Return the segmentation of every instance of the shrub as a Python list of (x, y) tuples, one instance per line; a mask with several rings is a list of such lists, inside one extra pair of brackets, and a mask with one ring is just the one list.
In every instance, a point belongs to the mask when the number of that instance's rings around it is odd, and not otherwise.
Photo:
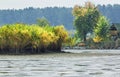
[(57, 48), (61, 48), (63, 42), (64, 43), (65, 43), (67, 38), (68, 38), (68, 33), (65, 29), (64, 26), (55, 26), (57, 27), (47, 26), (41, 27), (37, 25), (33, 25), (21, 24), (7, 24), (9, 25), (4, 25), (1, 27), (0, 28), (0, 50), (2, 51), (6, 51), (10, 53), (12, 52), (9, 52), (15, 50), (15, 53), (19, 53), (23, 51), (26, 51), (28, 49), (34, 53), (36, 53), (33, 51), (41, 52), (47, 50), (49, 50), (54, 44), (56, 48), (52, 48), (52, 50), (56, 50)]

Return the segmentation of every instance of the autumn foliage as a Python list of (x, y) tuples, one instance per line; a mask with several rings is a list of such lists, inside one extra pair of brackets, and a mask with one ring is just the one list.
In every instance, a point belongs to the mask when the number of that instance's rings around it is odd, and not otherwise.
[(1, 28), (0, 26), (0, 53), (6, 53), (4, 52), (13, 53), (39, 53), (51, 50), (57, 51), (57, 48), (61, 48), (62, 47), (62, 43), (65, 43), (68, 37), (68, 33), (65, 29), (64, 26), (54, 26), (56, 27), (51, 26), (47, 26), (41, 27), (37, 25), (33, 25), (21, 24), (11, 24), (7, 25), (3, 25)]

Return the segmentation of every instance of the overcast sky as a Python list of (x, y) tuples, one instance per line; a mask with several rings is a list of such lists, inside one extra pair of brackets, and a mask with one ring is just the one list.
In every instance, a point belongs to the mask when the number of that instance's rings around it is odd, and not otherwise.
[(106, 4), (104, 5), (109, 4), (120, 4), (120, 0), (0, 0), (0, 9), (9, 9), (7, 8), (11, 9), (15, 8), (13, 9), (22, 9), (28, 7), (36, 7), (36, 8), (40, 7), (38, 8), (51, 7), (57, 6), (60, 7), (58, 6), (63, 7), (61, 6), (68, 7), (72, 7), (77, 4), (79, 5), (83, 5), (85, 3), (83, 2), (90, 1), (97, 5), (98, 4)]

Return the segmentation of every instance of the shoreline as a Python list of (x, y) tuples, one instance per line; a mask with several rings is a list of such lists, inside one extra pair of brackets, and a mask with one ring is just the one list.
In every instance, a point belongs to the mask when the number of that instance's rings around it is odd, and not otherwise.
[(87, 57), (100, 56), (119, 56), (120, 54), (120, 53), (107, 53), (101, 52), (103, 53), (95, 52), (90, 53), (92, 52), (84, 52), (78, 53), (64, 52), (50, 52), (52, 53), (47, 53), (33, 54), (0, 54), (0, 56), (37, 56), (48, 57), (46, 56), (55, 57)]
[(13, 53), (0, 53), (0, 56), (5, 56), (3, 55), (10, 56), (31, 56), (31, 55), (35, 56), (33, 55), (37, 56), (35, 55), (42, 56), (57, 56), (61, 57), (62, 56), (67, 56), (65, 57), (69, 56), (67, 57), (72, 56), (78, 57), (87, 56), (85, 57), (90, 56), (109, 56), (120, 55), (120, 50), (105, 50), (97, 49), (93, 49), (87, 50), (89, 49), (85, 49), (81, 50), (63, 50), (59, 52), (49, 51), (42, 53), (17, 53), (19, 54)]
[(13, 61), (20, 60), (30, 61), (33, 60), (33, 61), (36, 60), (49, 60), (64, 59), (73, 59), (86, 58), (90, 58), (90, 59), (94, 57), (98, 57), (96, 58), (100, 57), (98, 58), (107, 57), (115, 57), (115, 56), (119, 57), (120, 55), (120, 54), (112, 53), (46, 53), (42, 54), (32, 54), (18, 55), (5, 55), (7, 54), (3, 55), (0, 54), (0, 61), (6, 60), (4, 61), (13, 60)]
[(86, 52), (91, 53), (120, 53), (120, 50), (118, 49), (79, 49), (81, 50), (75, 49), (67, 49), (62, 51), (67, 52), (78, 53), (82, 53)]

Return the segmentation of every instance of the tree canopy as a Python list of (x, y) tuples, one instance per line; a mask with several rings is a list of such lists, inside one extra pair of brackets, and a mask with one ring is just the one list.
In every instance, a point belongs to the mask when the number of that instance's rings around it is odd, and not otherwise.
[(86, 41), (86, 37), (87, 33), (92, 32), (97, 23), (99, 16), (100, 15), (98, 9), (94, 6), (95, 5), (90, 2), (86, 2), (85, 5), (86, 6), (81, 7), (83, 6), (78, 6), (76, 5), (73, 9), (73, 14), (75, 17), (74, 24), (78, 32), (78, 34), (80, 37), (81, 38), (85, 41), (84, 42)]
[(100, 36), (98, 37), (106, 38), (106, 36), (108, 33), (109, 28), (108, 30), (109, 27), (109, 23), (108, 19), (104, 16), (100, 16), (97, 24), (97, 27), (94, 28), (94, 31), (95, 35)]
[(45, 18), (38, 18), (37, 21), (37, 25), (42, 26), (50, 25), (50, 22)]

